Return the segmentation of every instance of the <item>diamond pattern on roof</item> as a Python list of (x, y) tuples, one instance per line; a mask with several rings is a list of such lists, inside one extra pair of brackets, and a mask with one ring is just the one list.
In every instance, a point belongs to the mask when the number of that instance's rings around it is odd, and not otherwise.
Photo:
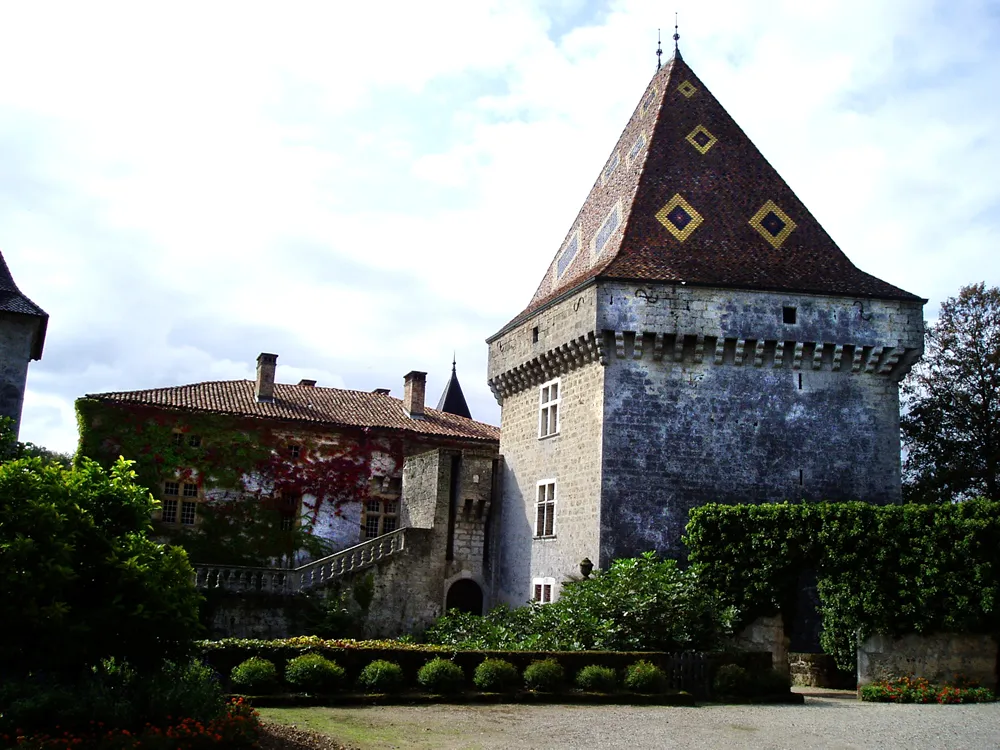
[(696, 128), (689, 133), (686, 139), (693, 146), (702, 154), (707, 153), (717, 141), (718, 139), (703, 126), (699, 124)]
[(781, 246), (796, 227), (795, 222), (776, 205), (770, 198), (754, 215), (749, 221), (750, 225), (776, 249)]
[(657, 220), (681, 242), (685, 241), (703, 221), (702, 216), (679, 194), (675, 194), (671, 200), (658, 211), (656, 215)]
[(679, 83), (678, 89), (685, 97), (689, 98), (697, 92), (697, 88), (688, 80), (684, 80), (680, 85)]

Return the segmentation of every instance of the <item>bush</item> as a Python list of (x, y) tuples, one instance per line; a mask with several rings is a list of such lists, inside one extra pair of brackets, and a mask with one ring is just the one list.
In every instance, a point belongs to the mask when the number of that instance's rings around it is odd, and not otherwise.
[(418, 672), (417, 680), (419, 685), (430, 692), (444, 694), (460, 692), (464, 688), (465, 680), (465, 675), (461, 667), (451, 661), (438, 657), (426, 663)]
[(707, 650), (718, 646), (721, 634), (729, 632), (734, 611), (723, 608), (692, 571), (680, 569), (675, 560), (658, 560), (652, 552), (636, 558), (615, 560), (606, 572), (597, 572), (588, 579), (564, 583), (558, 601), (544, 605), (534, 604), (514, 609), (502, 605), (481, 616), (450, 611), (437, 620), (425, 633), (426, 642), (468, 649), (495, 650), (574, 651), (582, 650), (645, 651)]
[(401, 667), (396, 663), (384, 660), (375, 660), (368, 664), (361, 672), (358, 678), (358, 684), (366, 693), (389, 693), (396, 692), (402, 688), (403, 682), (403, 673)]
[(667, 688), (667, 680), (662, 670), (658, 667), (645, 660), (640, 660), (626, 669), (624, 685), (627, 689), (637, 693), (655, 694), (665, 692)]
[(304, 654), (290, 660), (286, 666), (285, 679), (288, 684), (305, 692), (320, 693), (337, 691), (343, 684), (346, 676), (345, 670), (334, 661), (328, 659), (319, 654)]
[(527, 688), (541, 692), (559, 692), (562, 688), (565, 678), (564, 668), (554, 659), (549, 659), (534, 661), (524, 670), (524, 681)]
[(233, 668), (230, 677), (233, 687), (239, 691), (252, 694), (265, 694), (274, 690), (277, 684), (277, 670), (274, 663), (269, 660), (258, 657), (251, 657)]
[(488, 658), (478, 665), (474, 674), (474, 684), (480, 690), (488, 692), (513, 692), (517, 687), (520, 680), (519, 672), (510, 662), (500, 659)]
[(579, 671), (576, 677), (576, 686), (583, 690), (596, 692), (611, 693), (615, 690), (617, 681), (615, 672), (612, 668), (598, 665), (588, 665)]
[(152, 673), (167, 661), (188, 661), (199, 626), (199, 595), (193, 583), (193, 571), (183, 551), (159, 544), (148, 537), (155, 502), (146, 489), (137, 485), (130, 462), (118, 460), (109, 472), (85, 458), (71, 471), (34, 457), (0, 464), (0, 497), (3, 501), (0, 534), (0, 622), (10, 624), (0, 642), (0, 672), (7, 680), (39, 672), (55, 674), (70, 685), (82, 673), (110, 657), (128, 662), (133, 668)]
[(18, 728), (30, 733), (57, 725), (67, 731), (86, 729), (94, 722), (135, 732), (148, 722), (156, 726), (165, 726), (171, 717), (182, 716), (203, 724), (223, 716), (226, 706), (218, 675), (211, 669), (198, 662), (178, 665), (169, 662), (156, 672), (138, 672), (123, 662), (108, 659), (73, 681), (46, 679), (38, 675), (22, 680), (5, 680), (0, 686), (0, 735), (11, 734)]
[(746, 669), (736, 664), (727, 664), (719, 667), (713, 680), (713, 692), (718, 695), (739, 696), (748, 696), (751, 692), (751, 681), (750, 676)]

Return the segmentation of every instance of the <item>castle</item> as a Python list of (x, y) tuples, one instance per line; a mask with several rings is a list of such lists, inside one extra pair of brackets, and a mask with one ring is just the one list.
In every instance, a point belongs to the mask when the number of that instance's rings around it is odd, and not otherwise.
[[(274, 382), (275, 355), (261, 354), (257, 379), (90, 396), (80, 401), (83, 453), (107, 458), (126, 448), (158, 472), (149, 485), (160, 491), (169, 524), (195, 524), (195, 501), (224, 500), (239, 483), (284, 506), (292, 524), (308, 511), (340, 553), (279, 570), (210, 566), (199, 567), (200, 586), (294, 593), (369, 569), (376, 571), (372, 633), (390, 634), (422, 626), (450, 605), (477, 612), (497, 602), (553, 601), (586, 559), (604, 568), (611, 560), (653, 550), (665, 556), (683, 557), (682, 537), (690, 508), (707, 503), (859, 499), (886, 504), (900, 500), (899, 381), (923, 353), (923, 300), (856, 268), (677, 53), (653, 76), (528, 306), (489, 340), (488, 381), (502, 408), (501, 430), (471, 420), (454, 371), (438, 410), (424, 410), (423, 373), (409, 373), (401, 402), (384, 390), (369, 394)], [(236, 628), (237, 614), (222, 614), (218, 630), (246, 635), (268, 635), (267, 628)], [(220, 459), (220, 446), (235, 441), (257, 446)], [(339, 502), (362, 486), (360, 509)]]
[(13, 422), (16, 437), (20, 423), (29, 362), (42, 358), (48, 320), (48, 315), (19, 290), (4, 259), (0, 253), (0, 417), (9, 417)]
[(923, 352), (923, 300), (861, 271), (852, 264), (678, 53), (652, 78), (527, 308), (489, 339), (489, 384), (502, 406), (503, 501), (497, 524), (495, 597), (512, 603), (558, 595), (557, 586), (587, 558), (603, 565), (651, 549), (672, 557), (683, 556), (682, 536), (690, 508), (706, 503), (857, 499), (886, 503), (900, 500), (899, 381)]

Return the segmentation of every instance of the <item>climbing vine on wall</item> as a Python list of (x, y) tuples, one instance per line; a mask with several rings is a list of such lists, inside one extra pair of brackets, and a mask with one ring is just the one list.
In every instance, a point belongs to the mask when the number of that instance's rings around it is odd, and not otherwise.
[(366, 430), (320, 433), (221, 415), (166, 411), (137, 406), (119, 406), (82, 398), (77, 402), (81, 453), (108, 464), (119, 456), (135, 461), (139, 480), (158, 496), (165, 481), (198, 483), (203, 497), (210, 501), (205, 508), (202, 535), (253, 526), (257, 535), (274, 526), (283, 499), (302, 499), (302, 524), (272, 540), (246, 538), (240, 551), (229, 550), (228, 560), (216, 559), (212, 562), (245, 563), (274, 555), (268, 553), (303, 546), (315, 555), (323, 550), (314, 547), (321, 542), (308, 533), (324, 513), (339, 518), (349, 503), (363, 503), (368, 497), (373, 452), (401, 458), (404, 446), (397, 440), (373, 436)]
[(994, 633), (1000, 630), (1000, 503), (978, 500), (955, 504), (877, 506), (864, 503), (846, 503), (731, 505), (711, 504), (692, 510), (685, 540), (690, 550), (689, 558), (703, 583), (740, 611), (743, 622), (794, 607), (801, 570), (816, 571), (823, 628), (820, 640), (825, 650), (835, 656), (840, 667), (848, 670), (855, 664), (856, 638), (876, 633), (895, 636), (906, 633), (955, 632)]

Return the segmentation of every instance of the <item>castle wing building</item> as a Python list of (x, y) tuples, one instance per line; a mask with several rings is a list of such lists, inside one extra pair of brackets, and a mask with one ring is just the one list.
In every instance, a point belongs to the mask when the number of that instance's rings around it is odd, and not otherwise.
[(836, 499), (894, 502), (900, 499), (898, 382), (923, 352), (923, 299), (857, 269), (678, 53), (650, 82), (527, 307), (489, 340), (489, 385), (502, 406), (503, 502), (495, 542), (498, 595), (512, 602), (558, 594), (558, 583), (576, 572), (584, 556), (601, 563), (651, 550), (683, 557), (682, 536), (690, 508), (706, 503)]

